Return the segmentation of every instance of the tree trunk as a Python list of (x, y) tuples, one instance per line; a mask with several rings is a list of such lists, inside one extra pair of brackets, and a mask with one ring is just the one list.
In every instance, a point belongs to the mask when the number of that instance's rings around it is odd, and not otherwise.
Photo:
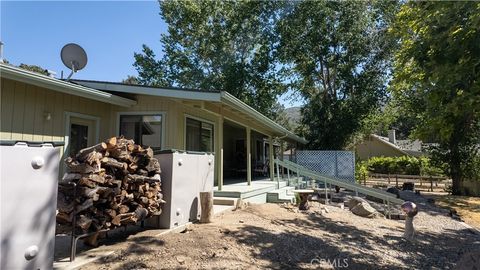
[(200, 192), (201, 215), (200, 222), (203, 223), (210, 223), (212, 222), (213, 210), (213, 201), (212, 192)]

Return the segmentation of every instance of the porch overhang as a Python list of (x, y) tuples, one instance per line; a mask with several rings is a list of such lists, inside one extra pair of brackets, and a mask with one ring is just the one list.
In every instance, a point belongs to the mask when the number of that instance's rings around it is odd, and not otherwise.
[(301, 144), (306, 144), (308, 141), (285, 128), (254, 109), (229, 93), (225, 91), (192, 89), (185, 88), (165, 87), (157, 87), (138, 85), (132, 85), (115, 82), (94, 81), (84, 80), (73, 80), (75, 83), (100, 90), (127, 94), (156, 96), (180, 100), (184, 100), (196, 106), (201, 107), (211, 113), (219, 115), (219, 111), (210, 110), (202, 105), (198, 105), (194, 103), (204, 103), (208, 102), (214, 104), (227, 107), (232, 109), (232, 111), (236, 111), (243, 115), (250, 121), (255, 122), (263, 127), (271, 133), (275, 138), (288, 139)]

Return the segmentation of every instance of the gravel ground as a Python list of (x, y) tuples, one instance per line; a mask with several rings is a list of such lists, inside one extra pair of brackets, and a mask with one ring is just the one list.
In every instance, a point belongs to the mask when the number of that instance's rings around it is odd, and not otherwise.
[[(117, 243), (111, 243), (100, 248), (115, 251), (112, 255), (83, 267), (88, 270), (111, 269), (287, 269), (295, 268), (318, 269), (452, 269), (465, 253), (480, 250), (480, 235), (448, 216), (448, 211), (427, 203), (423, 197), (402, 191), (402, 198), (417, 202), (421, 211), (413, 221), (417, 232), (415, 240), (407, 241), (402, 238), (404, 222), (382, 218), (367, 219), (354, 215), (348, 210), (333, 206), (325, 206), (315, 202), (310, 210), (301, 212), (291, 206), (272, 204), (252, 205), (245, 209), (225, 213), (210, 224), (194, 224), (184, 233), (173, 233), (158, 237), (151, 236), (148, 230), (136, 233)], [(478, 266), (478, 252), (468, 258), (466, 265)]]

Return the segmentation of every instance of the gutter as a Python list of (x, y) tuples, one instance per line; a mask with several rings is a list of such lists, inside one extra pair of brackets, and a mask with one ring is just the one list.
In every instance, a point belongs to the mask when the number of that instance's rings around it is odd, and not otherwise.
[(223, 91), (221, 93), (221, 100), (226, 103), (233, 107), (235, 107), (240, 110), (245, 112), (270, 128), (280, 133), (286, 134), (283, 138), (287, 137), (298, 142), (305, 144), (309, 142), (301, 137), (286, 129), (272, 120), (265, 116), (246, 104), (227, 92)]
[(15, 67), (5, 64), (0, 64), (0, 77), (3, 78), (14, 80), (59, 92), (82, 97), (89, 99), (124, 107), (130, 107), (137, 104), (137, 101), (125, 98), (101, 91), (53, 78), (40, 74)]

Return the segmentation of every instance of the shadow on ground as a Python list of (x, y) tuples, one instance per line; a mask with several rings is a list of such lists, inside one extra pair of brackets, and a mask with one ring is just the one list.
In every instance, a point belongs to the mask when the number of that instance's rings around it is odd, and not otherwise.
[[(416, 239), (412, 242), (403, 239), (401, 230), (392, 228), (392, 233), (382, 237), (364, 230), (360, 230), (343, 222), (334, 221), (326, 217), (313, 214), (308, 215), (307, 220), (293, 219), (274, 220), (272, 223), (282, 226), (286, 229), (279, 233), (255, 226), (246, 226), (230, 235), (241, 244), (256, 245), (261, 251), (250, 254), (255, 258), (269, 261), (269, 268), (277, 269), (294, 268), (316, 268), (315, 265), (319, 260), (330, 261), (334, 269), (346, 269), (342, 263), (345, 258), (348, 263), (348, 269), (429, 269), (433, 268), (446, 269), (453, 268), (461, 255), (473, 248), (480, 248), (479, 238), (470, 230), (448, 230), (441, 234), (420, 232), (416, 235)], [(399, 261), (398, 265), (393, 265), (385, 261), (385, 256), (380, 256), (370, 253), (372, 249), (387, 251)], [(328, 232), (320, 237), (312, 236), (309, 232), (320, 230)], [(377, 255), (383, 252), (376, 252)]]

